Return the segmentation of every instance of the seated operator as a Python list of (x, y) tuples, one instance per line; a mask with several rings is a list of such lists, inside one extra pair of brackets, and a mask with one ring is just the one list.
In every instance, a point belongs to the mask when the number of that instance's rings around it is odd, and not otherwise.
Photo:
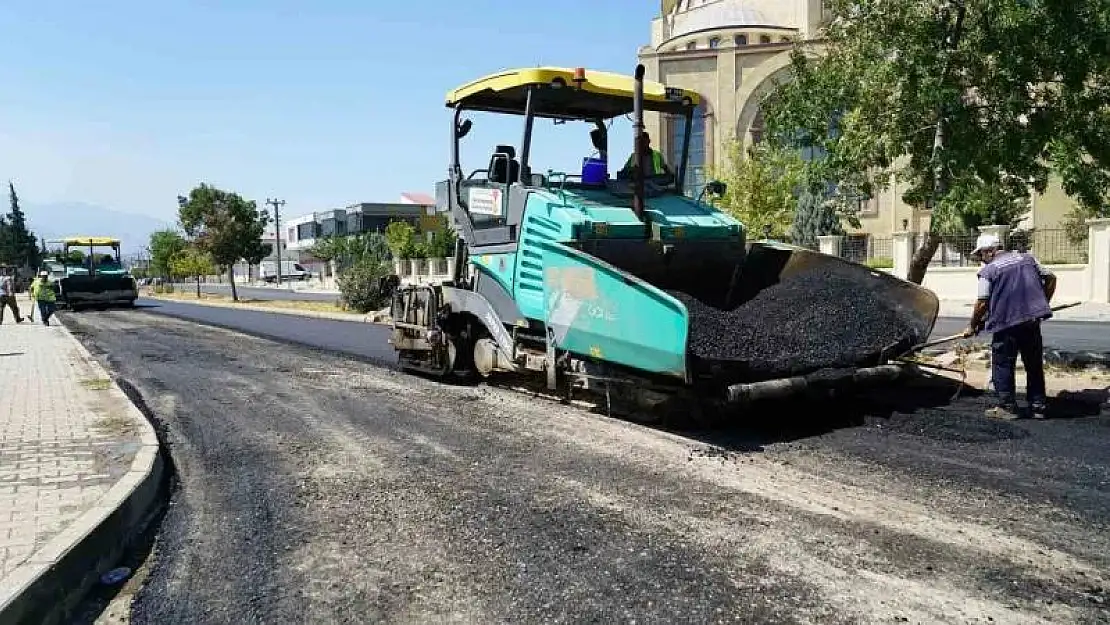
[[(640, 138), (643, 157), (643, 170), (646, 178), (673, 175), (660, 152), (652, 148), (649, 134), (645, 131), (641, 133)], [(625, 165), (618, 173), (619, 179), (631, 179), (635, 156), (635, 150), (629, 157)]]

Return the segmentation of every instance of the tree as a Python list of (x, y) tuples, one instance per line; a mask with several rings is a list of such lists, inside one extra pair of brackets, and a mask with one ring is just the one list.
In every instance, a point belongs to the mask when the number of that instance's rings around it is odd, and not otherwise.
[(150, 235), (149, 246), (151, 254), (150, 267), (151, 272), (163, 278), (170, 278), (174, 273), (172, 261), (179, 253), (187, 247), (188, 243), (182, 234), (173, 228), (154, 232)]
[(765, 233), (775, 237), (783, 237), (791, 225), (797, 203), (797, 194), (803, 184), (801, 160), (796, 151), (760, 144), (745, 152), (741, 143), (735, 140), (730, 143), (724, 166), (710, 176), (727, 184), (726, 193), (716, 201), (718, 207), (741, 221), (750, 232), (754, 232), (761, 236)]
[(261, 239), (269, 219), (267, 213), (258, 209), (255, 201), (247, 201), (237, 194), (221, 190), (206, 184), (202, 184), (192, 190), (188, 197), (179, 197), (179, 220), (183, 228), (199, 249), (209, 254), (213, 262), (227, 272), (231, 286), (233, 301), (239, 301), (234, 278), (234, 265), (242, 260), (256, 259), (260, 261), (269, 254)]
[(187, 246), (175, 254), (171, 260), (172, 273), (179, 276), (195, 278), (196, 296), (199, 300), (201, 296), (200, 284), (201, 276), (215, 274), (216, 267), (210, 254), (196, 246)]
[(401, 221), (395, 221), (388, 224), (385, 230), (385, 238), (390, 251), (394, 258), (411, 258), (413, 253), (414, 241), (416, 234), (415, 228), (409, 223)]
[(841, 224), (842, 220), (833, 203), (824, 196), (806, 189), (800, 196), (791, 227), (791, 238), (794, 244), (814, 248), (818, 247), (818, 237), (832, 235), (844, 235), (844, 229)]
[(1105, 0), (1076, 2), (1013, 0), (938, 0), (915, 2), (900, 0), (830, 0), (823, 55), (815, 59), (801, 49), (795, 50), (788, 79), (763, 104), (769, 134), (782, 143), (818, 147), (826, 155), (806, 165), (809, 170), (850, 190), (884, 186), (894, 173), (907, 203), (933, 207), (926, 244), (914, 255), (909, 278), (919, 284), (945, 230), (968, 222), (962, 198), (978, 193), (1004, 194), (1014, 202), (1027, 198), (1032, 190), (1043, 193), (1051, 171), (1060, 176), (1064, 189), (1092, 215), (1110, 215), (1110, 52), (1110, 5)]
[(38, 238), (27, 228), (25, 216), (20, 206), (19, 200), (13, 183), (9, 180), (9, 191), (10, 211), (0, 223), (0, 258), (4, 263), (18, 266), (35, 267), (41, 262), (41, 254), (37, 244)]

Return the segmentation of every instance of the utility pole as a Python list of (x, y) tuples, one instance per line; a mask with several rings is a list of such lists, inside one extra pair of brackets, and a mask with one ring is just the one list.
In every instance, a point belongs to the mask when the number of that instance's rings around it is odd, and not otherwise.
[(268, 198), (265, 203), (272, 206), (274, 212), (275, 228), (275, 244), (277, 263), (277, 267), (276, 282), (279, 287), (282, 283), (282, 255), (280, 229), (280, 208), (286, 204), (285, 200)]

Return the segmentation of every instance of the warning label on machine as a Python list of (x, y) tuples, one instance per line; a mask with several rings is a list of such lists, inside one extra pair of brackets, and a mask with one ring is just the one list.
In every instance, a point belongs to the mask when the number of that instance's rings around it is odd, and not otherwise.
[(493, 216), (502, 216), (502, 189), (478, 188), (472, 188), (469, 190), (468, 203), (469, 213)]

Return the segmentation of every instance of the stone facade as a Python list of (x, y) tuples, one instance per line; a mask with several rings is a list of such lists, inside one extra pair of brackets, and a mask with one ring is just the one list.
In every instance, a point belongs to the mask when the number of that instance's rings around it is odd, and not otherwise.
[[(638, 55), (649, 79), (696, 91), (703, 97), (703, 109), (695, 120), (691, 149), (689, 190), (695, 190), (704, 180), (704, 167), (723, 164), (730, 142), (738, 137), (746, 146), (761, 139), (760, 102), (776, 83), (788, 77), (790, 53), (796, 40), (803, 40), (814, 55), (821, 52), (821, 25), (827, 16), (820, 0), (662, 0), (659, 16), (651, 22), (651, 43), (641, 48)], [(929, 229), (929, 212), (923, 208), (910, 206), (901, 200), (902, 188), (895, 184), (861, 206), (859, 233), (888, 238), (895, 232), (906, 230), (920, 232)], [(1075, 204), (1054, 180), (1045, 194), (1034, 197), (1032, 214), (1024, 225), (1041, 229), (1055, 229)], [(655, 143), (673, 163), (681, 142), (681, 126), (659, 115), (647, 114), (645, 124)]]

